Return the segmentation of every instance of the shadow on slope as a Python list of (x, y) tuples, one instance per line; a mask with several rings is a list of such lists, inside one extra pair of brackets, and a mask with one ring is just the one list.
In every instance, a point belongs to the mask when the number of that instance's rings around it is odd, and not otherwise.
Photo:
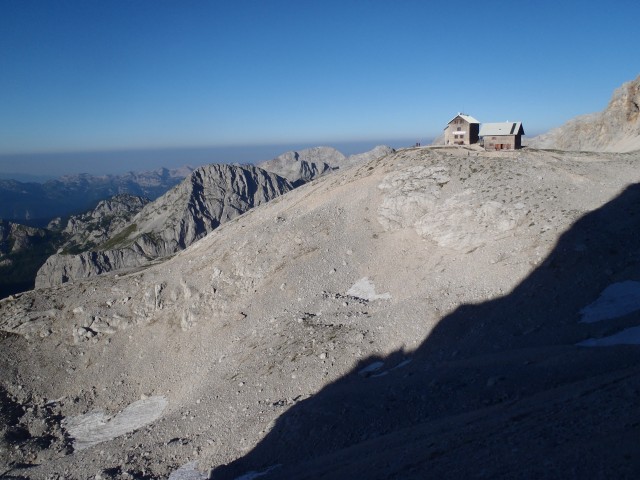
[[(415, 352), (397, 352), (385, 358), (369, 358), (345, 376), (308, 399), (299, 402), (280, 417), (271, 432), (246, 456), (211, 472), (214, 479), (232, 479), (251, 471), (263, 473), (260, 478), (525, 478), (632, 478), (640, 469), (640, 409), (636, 408), (640, 386), (640, 346), (588, 348), (574, 346), (588, 337), (600, 337), (640, 323), (638, 311), (611, 320), (590, 324), (580, 323), (580, 310), (594, 301), (606, 287), (616, 282), (640, 279), (640, 185), (633, 185), (605, 206), (584, 216), (562, 235), (550, 256), (507, 296), (477, 305), (463, 305), (443, 319)], [(385, 362), (378, 370), (362, 371), (376, 362)]]

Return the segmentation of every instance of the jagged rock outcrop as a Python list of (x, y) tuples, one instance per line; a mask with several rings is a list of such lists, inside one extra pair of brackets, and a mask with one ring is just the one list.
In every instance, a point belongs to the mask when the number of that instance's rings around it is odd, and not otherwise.
[(296, 187), (313, 180), (322, 175), (335, 170), (376, 159), (394, 152), (392, 148), (385, 146), (378, 146), (368, 152), (352, 155), (347, 157), (333, 147), (315, 147), (299, 151), (293, 151), (287, 152), (273, 159), (258, 164), (258, 166), (266, 170), (277, 174), (286, 178)]
[(36, 280), (36, 288), (60, 284), (78, 278), (84, 278), (123, 268), (143, 265), (154, 259), (172, 254), (185, 248), (223, 223), (232, 219), (252, 208), (291, 190), (293, 186), (284, 178), (259, 168), (216, 164), (199, 168), (180, 184), (155, 201), (148, 204), (123, 227), (95, 249), (75, 255), (56, 254), (50, 257), (39, 271)]
[(70, 217), (61, 233), (64, 237), (64, 242), (60, 249), (66, 253), (77, 253), (91, 249), (105, 242), (116, 233), (126, 226), (133, 216), (151, 201), (143, 197), (127, 194), (120, 194), (106, 200), (100, 201), (94, 209), (88, 212)]
[(565, 124), (546, 133), (529, 140), (528, 144), (530, 147), (580, 151), (626, 152), (640, 150), (640, 76), (634, 80), (623, 84), (620, 88), (616, 89), (606, 109), (601, 112), (576, 117)]

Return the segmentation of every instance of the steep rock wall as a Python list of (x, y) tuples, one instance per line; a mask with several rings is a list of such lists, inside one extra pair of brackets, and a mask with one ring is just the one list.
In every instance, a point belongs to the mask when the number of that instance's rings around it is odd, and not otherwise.
[(75, 255), (56, 254), (50, 257), (39, 271), (36, 280), (36, 288), (57, 285), (79, 278), (84, 278), (124, 268), (144, 265), (151, 260), (173, 254), (185, 248), (222, 224), (242, 214), (252, 208), (268, 201), (292, 189), (292, 185), (284, 178), (256, 167), (244, 167), (228, 165), (207, 165), (196, 170), (180, 184), (155, 201), (145, 206), (131, 221), (95, 250)]

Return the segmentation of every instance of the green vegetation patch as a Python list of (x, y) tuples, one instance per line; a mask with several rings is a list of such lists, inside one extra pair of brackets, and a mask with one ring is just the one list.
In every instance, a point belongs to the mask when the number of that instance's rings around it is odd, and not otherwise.
[(111, 250), (116, 248), (123, 247), (131, 243), (131, 240), (129, 239), (130, 235), (134, 233), (137, 228), (137, 224), (132, 224), (117, 234), (112, 238), (106, 242), (99, 246), (98, 250)]

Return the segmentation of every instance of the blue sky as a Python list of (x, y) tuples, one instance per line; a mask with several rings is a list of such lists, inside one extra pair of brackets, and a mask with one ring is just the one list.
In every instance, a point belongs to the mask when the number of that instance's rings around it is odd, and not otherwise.
[(448, 120), (461, 110), (483, 121), (522, 120), (528, 134), (539, 133), (580, 114), (604, 109), (614, 88), (640, 75), (637, 38), (640, 4), (637, 0), (587, 1), (465, 1), (448, 2), (372, 0), (312, 1), (70, 0), (0, 0), (0, 161), (27, 162), (27, 154), (162, 149), (183, 152), (212, 147), (272, 145), (300, 145), (375, 142), (384, 139), (424, 141), (440, 133)]

